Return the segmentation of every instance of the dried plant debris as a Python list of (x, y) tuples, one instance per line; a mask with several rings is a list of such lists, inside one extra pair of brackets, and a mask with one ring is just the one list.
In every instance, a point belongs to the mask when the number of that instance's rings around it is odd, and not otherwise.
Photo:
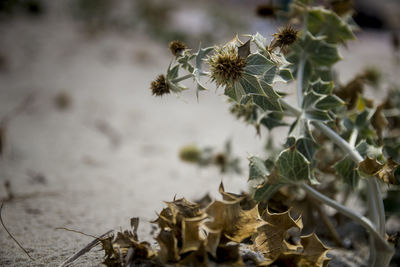
[(301, 217), (293, 219), (288, 211), (281, 213), (272, 213), (267, 210), (260, 216), (258, 204), (244, 193), (236, 194), (225, 192), (222, 183), (219, 189), (222, 199), (213, 201), (203, 208), (199, 204), (191, 202), (183, 198), (175, 199), (171, 202), (166, 202), (166, 207), (160, 213), (154, 222), (159, 228), (156, 240), (159, 246), (158, 250), (153, 249), (148, 242), (139, 241), (137, 233), (139, 219), (135, 218), (131, 220), (132, 230), (122, 232), (118, 232), (116, 236), (110, 236), (100, 240), (105, 252), (104, 264), (109, 267), (120, 266), (179, 266), (244, 266), (249, 263), (253, 266), (266, 266), (280, 262), (287, 263), (293, 266), (326, 266), (330, 259), (325, 256), (328, 250), (314, 234), (300, 237), (298, 244), (291, 243), (289, 229), (296, 228), (300, 231), (303, 227)]

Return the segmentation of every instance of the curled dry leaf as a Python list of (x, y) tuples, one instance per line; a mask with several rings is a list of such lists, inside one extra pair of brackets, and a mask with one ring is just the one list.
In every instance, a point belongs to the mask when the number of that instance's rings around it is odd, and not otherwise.
[(311, 267), (323, 267), (328, 266), (330, 259), (326, 255), (329, 249), (325, 247), (315, 234), (316, 233), (311, 234), (306, 236), (301, 236), (301, 244), (303, 247), (302, 253), (293, 251), (282, 253), (273, 263), (274, 265), (283, 266)]
[(289, 251), (297, 251), (299, 247), (291, 245), (285, 241), (287, 234), (288, 230), (294, 227), (300, 230), (303, 228), (302, 220), (300, 216), (296, 221), (291, 216), (289, 210), (285, 212), (281, 213), (270, 213), (267, 208), (262, 217), (266, 224), (258, 229), (257, 234), (253, 236), (253, 249), (262, 253), (266, 259), (266, 260), (263, 264), (267, 265), (273, 262), (283, 253)]
[(118, 232), (116, 237), (112, 235), (106, 238), (100, 240), (102, 245), (105, 252), (105, 257), (103, 263), (107, 266), (121, 266), (139, 260), (147, 260), (151, 261), (154, 257), (156, 253), (148, 242), (139, 242), (137, 234), (137, 229), (139, 222), (139, 218), (132, 218), (131, 223), (133, 230), (131, 231)]
[(362, 172), (368, 175), (373, 175), (375, 176), (384, 182), (388, 184), (399, 184), (400, 182), (399, 174), (397, 174), (398, 170), (399, 164), (396, 162), (391, 158), (389, 158), (385, 164), (383, 164), (379, 163), (376, 159), (372, 159), (368, 157), (366, 159), (359, 164), (358, 169)]
[(167, 207), (161, 211), (158, 218), (154, 221), (160, 229), (156, 239), (160, 249), (156, 252), (152, 249), (149, 243), (138, 241), (137, 231), (139, 222), (138, 218), (131, 219), (132, 231), (119, 232), (116, 237), (111, 237), (101, 240), (105, 254), (104, 264), (108, 266), (127, 266), (127, 264), (145, 263), (151, 266), (163, 266), (167, 265), (182, 266), (213, 266), (217, 263), (221, 266), (244, 266), (244, 261), (240, 249), (240, 243), (252, 236), (253, 244), (248, 247), (263, 254), (267, 261), (261, 262), (259, 258), (255, 264), (268, 265), (277, 261), (283, 261), (290, 260), (294, 263), (315, 264), (309, 266), (324, 266), (316, 264), (325, 263), (325, 254), (326, 249), (315, 236), (309, 237), (302, 237), (302, 244), (291, 244), (285, 240), (289, 229), (294, 227), (301, 230), (303, 227), (301, 218), (293, 219), (288, 211), (281, 213), (271, 213), (267, 210), (260, 216), (258, 206), (251, 197), (244, 193), (236, 194), (225, 192), (222, 182), (219, 189), (223, 200), (210, 203), (206, 208), (202, 209), (199, 204), (193, 203), (183, 198), (167, 202)]

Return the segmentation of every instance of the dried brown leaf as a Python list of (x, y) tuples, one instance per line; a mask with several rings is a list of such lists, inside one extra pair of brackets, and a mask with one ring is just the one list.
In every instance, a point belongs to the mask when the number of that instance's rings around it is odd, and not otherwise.
[(384, 129), (385, 129), (388, 124), (388, 120), (386, 118), (383, 113), (383, 110), (384, 104), (380, 104), (376, 109), (371, 119), (371, 123), (373, 127), (376, 131), (379, 138), (382, 138), (382, 134)]
[(260, 217), (258, 210), (258, 205), (249, 210), (243, 210), (240, 206), (240, 199), (233, 201), (215, 201), (206, 209), (206, 213), (213, 218), (213, 221), (207, 223), (207, 227), (216, 230), (221, 230), (222, 236), (232, 241), (236, 242), (240, 242), (244, 239), (249, 237), (257, 232), (257, 228), (265, 224), (265, 223)]
[(183, 254), (190, 251), (195, 251), (204, 243), (204, 239), (200, 237), (200, 227), (206, 216), (207, 215), (203, 214), (204, 216), (197, 217), (184, 219), (182, 222), (182, 246), (180, 250), (180, 254)]
[(289, 210), (285, 212), (281, 213), (271, 213), (266, 209), (262, 217), (266, 222), (266, 224), (258, 229), (257, 235), (253, 236), (253, 249), (262, 253), (267, 260), (265, 263), (267, 264), (271, 263), (279, 257), (283, 253), (291, 249), (297, 251), (299, 247), (295, 246), (290, 246), (290, 243), (284, 242), (287, 234), (288, 230), (293, 227), (297, 228), (301, 230), (303, 227), (302, 221), (300, 216), (296, 221), (291, 216)]
[(395, 173), (399, 166), (400, 165), (391, 158), (389, 158), (385, 164), (376, 174), (377, 177), (384, 182), (388, 184), (399, 184), (399, 180), (400, 179), (396, 178)]
[(327, 253), (329, 249), (323, 245), (323, 244), (316, 235), (317, 234), (313, 233), (311, 234), (306, 236), (302, 236), (301, 239), (301, 244), (303, 245), (304, 249), (303, 253), (302, 254), (303, 258), (308, 262), (313, 264), (311, 265), (300, 265), (303, 266), (327, 266), (330, 260), (331, 259), (327, 257)]
[(360, 171), (364, 172), (366, 174), (375, 176), (384, 182), (388, 184), (399, 184), (399, 180), (396, 176), (396, 172), (398, 167), (400, 165), (391, 158), (389, 158), (385, 164), (382, 164), (375, 160), (377, 159), (371, 159), (367, 157), (365, 160), (360, 163), (358, 167)]
[(309, 267), (323, 267), (327, 266), (330, 260), (326, 255), (329, 249), (325, 247), (315, 234), (316, 233), (311, 234), (306, 236), (301, 236), (301, 243), (304, 248), (302, 252), (294, 251), (285, 252), (279, 255), (280, 256), (273, 261), (273, 265), (284, 266)]
[(241, 194), (236, 194), (228, 192), (227, 193), (224, 189), (223, 183), (221, 181), (219, 188), (219, 193), (222, 195), (223, 199), (223, 200), (230, 201), (240, 201), (240, 205), (242, 209), (247, 210), (249, 210), (253, 208), (257, 205), (257, 203), (251, 196), (247, 194), (242, 192)]
[(358, 165), (359, 170), (366, 174), (371, 175), (375, 175), (384, 165), (379, 163), (376, 159), (372, 159), (368, 157), (366, 159), (359, 163), (359, 167)]
[(169, 262), (175, 262), (179, 261), (180, 258), (178, 250), (178, 241), (175, 235), (172, 230), (170, 230), (162, 229), (156, 239), (156, 240), (160, 246), (160, 250), (158, 254), (159, 259), (164, 263)]

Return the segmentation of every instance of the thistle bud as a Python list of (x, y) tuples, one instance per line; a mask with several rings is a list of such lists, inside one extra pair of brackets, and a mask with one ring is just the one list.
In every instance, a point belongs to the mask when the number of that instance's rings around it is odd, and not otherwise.
[(168, 83), (164, 75), (160, 75), (155, 79), (157, 80), (152, 81), (151, 84), (150, 89), (152, 90), (152, 94), (156, 96), (162, 96), (162, 95), (170, 93), (170, 88)]
[(217, 48), (215, 54), (208, 58), (208, 62), (210, 66), (211, 76), (212, 81), (216, 83), (217, 87), (222, 86), (226, 86), (231, 85), (240, 78), (241, 78), (245, 67), (247, 63), (245, 59), (240, 57), (235, 47), (230, 47), (226, 48)]
[(187, 48), (185, 44), (182, 41), (176, 40), (169, 43), (169, 48), (171, 52), (174, 56), (178, 56), (182, 54), (183, 51)]

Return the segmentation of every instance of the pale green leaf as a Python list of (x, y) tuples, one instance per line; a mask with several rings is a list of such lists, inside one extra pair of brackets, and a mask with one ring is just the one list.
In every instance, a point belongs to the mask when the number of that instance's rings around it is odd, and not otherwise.
[(345, 21), (332, 11), (319, 7), (309, 9), (307, 16), (307, 28), (313, 35), (318, 36), (324, 36), (326, 41), (329, 43), (336, 43), (343, 42), (349, 39), (353, 39), (355, 38), (349, 25)]
[(276, 162), (276, 166), (278, 173), (279, 177), (285, 181), (290, 182), (295, 182), (302, 181), (310, 179), (310, 163), (295, 147), (291, 147), (281, 152)]

